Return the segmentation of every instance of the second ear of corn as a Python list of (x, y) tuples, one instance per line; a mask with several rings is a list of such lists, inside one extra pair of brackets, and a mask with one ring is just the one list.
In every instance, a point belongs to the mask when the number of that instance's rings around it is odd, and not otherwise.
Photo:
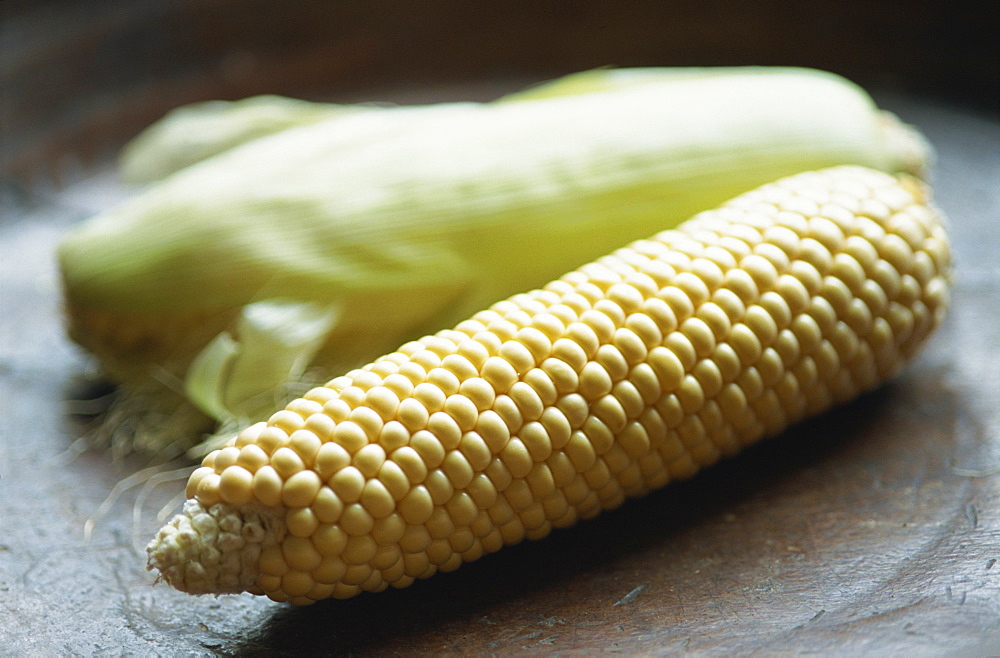
[(697, 471), (791, 424), (871, 389), (897, 372), (941, 322), (949, 299), (950, 257), (947, 236), (923, 185), (908, 176), (895, 177), (858, 166), (799, 174), (748, 193), (673, 229), (633, 243), (536, 289), (495, 304), (448, 329), (402, 345), (398, 350), (312, 390), (208, 455), (188, 480), (185, 510), (166, 525), (148, 547), (150, 568), (179, 590), (196, 594), (250, 592), (299, 605), (407, 585), (526, 539), (536, 539)]
[(168, 422), (173, 406), (199, 409), (192, 419), (257, 421), (283, 399), (282, 385), (311, 365), (342, 369), (357, 366), (403, 341), (457, 321), (496, 300), (538, 285), (616, 246), (668, 227), (753, 187), (793, 173), (840, 164), (858, 164), (890, 172), (923, 173), (929, 153), (916, 133), (876, 107), (862, 89), (836, 76), (801, 68), (597, 70), (490, 103), (455, 103), (421, 107), (375, 108), (316, 107), (268, 99), (238, 107), (223, 105), (219, 113), (246, 124), (220, 129), (213, 105), (175, 119), (202, 130), (186, 158), (170, 156), (169, 144), (188, 130), (156, 130), (138, 140), (127, 159), (155, 181), (146, 191), (71, 231), (59, 249), (70, 333), (126, 391), (143, 392), (137, 404), (112, 419), (134, 430), (149, 451), (187, 449), (199, 434)]

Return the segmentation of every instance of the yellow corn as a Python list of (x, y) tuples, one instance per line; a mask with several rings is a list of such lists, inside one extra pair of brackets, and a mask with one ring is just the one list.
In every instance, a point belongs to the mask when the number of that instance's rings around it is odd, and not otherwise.
[(528, 538), (535, 539), (685, 477), (796, 421), (871, 389), (894, 374), (939, 324), (947, 306), (950, 260), (947, 237), (923, 186), (907, 176), (894, 177), (857, 166), (799, 174), (747, 193), (678, 227), (622, 248), (543, 287), (494, 304), (451, 329), (427, 336), (306, 394), (209, 455), (188, 480), (185, 510), (166, 525), (148, 547), (150, 568), (179, 590), (197, 594), (250, 592), (297, 604), (408, 585)]

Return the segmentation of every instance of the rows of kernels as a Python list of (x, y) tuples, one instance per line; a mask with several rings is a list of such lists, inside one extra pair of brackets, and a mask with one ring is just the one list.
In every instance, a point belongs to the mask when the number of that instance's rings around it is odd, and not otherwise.
[(261, 556), (259, 585), (271, 598), (299, 603), (404, 585), (527, 538), (536, 538), (693, 472), (799, 419), (859, 393), (891, 374), (939, 322), (945, 301), (948, 246), (933, 216), (899, 182), (874, 172), (848, 169), (795, 177), (744, 196), (683, 226), (609, 255), (538, 290), (500, 302), (450, 330), (405, 344), (396, 352), (314, 390), (264, 423), (246, 429), (230, 446), (207, 457), (187, 486), (206, 508), (216, 502), (237, 504), (252, 500), (286, 509), (287, 540)]

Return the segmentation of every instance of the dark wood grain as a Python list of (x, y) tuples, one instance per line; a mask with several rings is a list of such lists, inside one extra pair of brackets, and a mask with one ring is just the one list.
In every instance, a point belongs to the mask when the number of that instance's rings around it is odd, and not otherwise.
[[(937, 83), (924, 88), (911, 66), (883, 56), (889, 45), (870, 40), (901, 3), (883, 2), (853, 24), (870, 39), (859, 46), (831, 3), (795, 11), (782, 22), (768, 23), (738, 2), (706, 32), (707, 8), (671, 16), (679, 26), (700, 24), (696, 34), (666, 28), (666, 10), (648, 8), (649, 22), (594, 2), (512, 15), (509, 28), (490, 27), (501, 17), (438, 2), (427, 16), (407, 4), (376, 3), (367, 11), (311, 5), (281, 22), (256, 2), (157, 3), (158, 9), (129, 9), (141, 3), (5, 3), (4, 187), (0, 234), (0, 654), (221, 654), (225, 655), (646, 653), (727, 655), (848, 654), (982, 655), (1000, 652), (1000, 379), (1000, 272), (995, 259), (1000, 247), (1000, 120)], [(90, 364), (63, 336), (53, 249), (64, 229), (126, 195), (111, 169), (114, 146), (176, 102), (270, 91), (312, 96), (411, 101), (488, 97), (525, 82), (591, 64), (737, 63), (754, 59), (854, 70), (885, 64), (869, 76), (880, 103), (921, 127), (939, 152), (934, 181), (938, 203), (950, 217), (958, 265), (952, 310), (944, 326), (912, 366), (887, 386), (681, 483), (540, 542), (526, 543), (406, 589), (298, 609), (251, 597), (192, 598), (151, 582), (140, 548), (160, 524), (153, 516), (181, 490), (180, 480), (153, 488), (133, 518), (138, 489), (126, 492), (84, 537), (84, 526), (119, 482), (145, 465), (71, 448), (85, 428), (71, 403)], [(934, 3), (912, 3), (894, 32), (904, 52), (920, 33), (934, 34)], [(832, 26), (826, 37), (845, 54), (837, 60), (818, 43), (798, 53), (776, 44), (807, 39), (790, 26), (815, 24), (824, 16)], [(477, 53), (471, 30), (503, 29), (518, 36)], [(400, 41), (397, 35), (433, 20), (439, 36)], [(668, 47), (655, 41), (660, 27), (676, 38)], [(321, 43), (334, 17), (337, 37)]]

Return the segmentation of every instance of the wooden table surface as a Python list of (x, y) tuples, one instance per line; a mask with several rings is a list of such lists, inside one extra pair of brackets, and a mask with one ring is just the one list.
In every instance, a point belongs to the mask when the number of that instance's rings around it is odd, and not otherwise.
[[(61, 182), (4, 183), (0, 220), (0, 655), (182, 654), (266, 655), (451, 653), (460, 654), (635, 653), (725, 655), (849, 654), (974, 655), (1000, 654), (1000, 264), (1000, 121), (997, 116), (912, 93), (874, 90), (880, 104), (921, 128), (937, 149), (934, 183), (937, 202), (950, 218), (957, 268), (952, 308), (944, 325), (915, 362), (891, 383), (857, 401), (810, 421), (698, 476), (541, 541), (525, 543), (403, 590), (295, 608), (249, 595), (193, 598), (152, 582), (141, 548), (161, 524), (155, 515), (183, 489), (179, 480), (149, 490), (131, 489), (101, 509), (116, 485), (145, 464), (71, 449), (84, 428), (68, 411), (90, 363), (63, 335), (53, 249), (66, 228), (118, 200), (128, 192), (116, 181), (108, 157), (71, 167)], [(84, 525), (98, 516), (88, 537)]]

